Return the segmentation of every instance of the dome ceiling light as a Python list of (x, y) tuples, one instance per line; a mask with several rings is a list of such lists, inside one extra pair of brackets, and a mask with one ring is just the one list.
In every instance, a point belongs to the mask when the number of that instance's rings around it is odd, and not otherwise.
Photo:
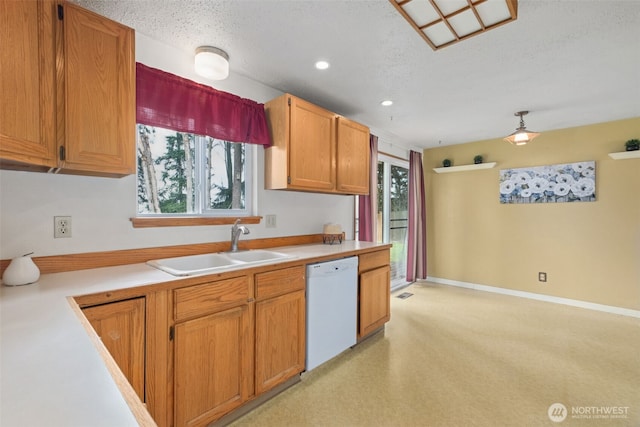
[(229, 57), (226, 52), (218, 48), (210, 46), (201, 46), (196, 49), (194, 69), (197, 74), (205, 78), (213, 80), (223, 80), (227, 78), (229, 74)]

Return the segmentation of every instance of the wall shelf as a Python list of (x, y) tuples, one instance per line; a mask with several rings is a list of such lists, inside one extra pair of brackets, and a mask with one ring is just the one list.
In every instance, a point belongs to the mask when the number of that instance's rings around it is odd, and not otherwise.
[(629, 151), (610, 153), (608, 154), (612, 159), (616, 160), (627, 159), (636, 158), (640, 158), (640, 150), (637, 150), (633, 151)]
[(487, 169), (494, 168), (497, 162), (491, 162), (489, 163), (473, 164), (458, 166), (443, 167), (437, 168), (432, 169), (437, 173), (446, 173), (467, 171), (474, 170)]

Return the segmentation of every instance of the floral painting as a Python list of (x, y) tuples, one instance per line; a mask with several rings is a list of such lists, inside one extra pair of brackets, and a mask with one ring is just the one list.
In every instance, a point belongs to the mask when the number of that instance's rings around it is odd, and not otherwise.
[(505, 169), (500, 171), (500, 202), (504, 204), (519, 203), (549, 203), (566, 202), (595, 201), (595, 161), (588, 161), (575, 163), (513, 169)]

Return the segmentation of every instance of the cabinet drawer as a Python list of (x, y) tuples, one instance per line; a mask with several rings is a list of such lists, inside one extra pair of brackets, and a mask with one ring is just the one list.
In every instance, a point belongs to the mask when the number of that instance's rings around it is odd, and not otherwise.
[(377, 267), (388, 265), (390, 264), (390, 252), (388, 248), (384, 250), (378, 251), (359, 255), (359, 272), (367, 271)]
[(177, 321), (218, 311), (245, 303), (252, 297), (253, 293), (251, 287), (251, 282), (248, 276), (242, 276), (203, 284), (174, 290), (174, 304), (175, 320)]
[(297, 290), (301, 290), (305, 288), (305, 266), (298, 266), (257, 274), (256, 275), (256, 299), (260, 300), (291, 292)]

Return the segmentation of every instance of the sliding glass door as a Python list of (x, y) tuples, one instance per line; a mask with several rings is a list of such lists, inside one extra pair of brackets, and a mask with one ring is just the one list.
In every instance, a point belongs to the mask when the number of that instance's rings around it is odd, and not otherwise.
[(395, 288), (406, 285), (407, 245), (408, 215), (408, 190), (409, 166), (407, 161), (380, 154), (378, 158), (377, 179), (378, 203), (377, 238), (378, 242), (392, 243), (391, 256), (391, 288)]

